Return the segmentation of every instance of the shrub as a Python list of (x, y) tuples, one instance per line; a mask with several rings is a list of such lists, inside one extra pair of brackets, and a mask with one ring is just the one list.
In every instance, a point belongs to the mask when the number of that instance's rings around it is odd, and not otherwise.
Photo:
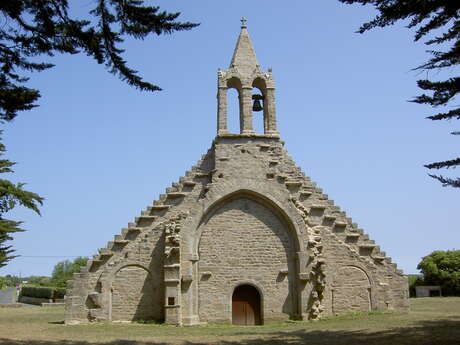
[(416, 286), (424, 285), (423, 276), (421, 275), (408, 275), (409, 287), (409, 293), (410, 297), (416, 297)]
[(66, 289), (64, 288), (55, 288), (54, 291), (53, 299), (63, 299), (66, 293)]
[(38, 298), (52, 299), (54, 294), (55, 288), (49, 287), (43, 287), (27, 286), (23, 286), (21, 290), (21, 296), (33, 297)]

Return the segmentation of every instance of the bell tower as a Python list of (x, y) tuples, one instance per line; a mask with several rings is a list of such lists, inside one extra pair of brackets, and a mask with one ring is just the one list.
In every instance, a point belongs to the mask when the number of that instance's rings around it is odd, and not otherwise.
[[(258, 63), (252, 43), (248, 33), (246, 23), (247, 21), (243, 16), (242, 20), (241, 30), (229, 68), (228, 70), (218, 70), (218, 91), (217, 96), (218, 104), (217, 137), (240, 136), (261, 136), (266, 137), (279, 138), (276, 122), (275, 93), (275, 83), (272, 76), (271, 68), (266, 72), (262, 71)], [(227, 96), (227, 90), (232, 88), (238, 91), (239, 107), (240, 133), (231, 133), (228, 131)], [(255, 134), (253, 127), (253, 111), (263, 111), (264, 123), (264, 134)], [(259, 92), (253, 93), (256, 88)]]

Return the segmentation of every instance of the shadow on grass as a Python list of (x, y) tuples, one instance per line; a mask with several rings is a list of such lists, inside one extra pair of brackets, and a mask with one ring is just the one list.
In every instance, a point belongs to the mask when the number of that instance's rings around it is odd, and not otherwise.
[[(185, 345), (202, 345), (209, 344), (232, 345), (282, 345), (286, 344), (293, 345), (353, 345), (357, 344), (372, 345), (460, 345), (460, 317), (457, 321), (451, 319), (431, 321), (422, 321), (415, 323), (413, 327), (394, 328), (382, 331), (362, 330), (355, 331), (339, 330), (310, 330), (281, 331), (256, 334), (252, 331), (229, 334), (227, 338), (240, 338), (236, 340), (217, 339), (203, 342), (187, 341), (183, 331), (177, 338), (171, 337), (171, 343), (181, 343)], [(99, 345), (168, 345), (170, 342), (158, 342), (154, 340), (156, 334), (152, 329), (152, 341), (125, 340), (121, 339), (107, 342), (91, 342), (75, 340), (59, 340), (55, 341), (39, 340), (15, 340), (0, 338), (0, 345)], [(253, 338), (259, 334), (258, 340)], [(254, 339), (244, 339), (250, 336)]]

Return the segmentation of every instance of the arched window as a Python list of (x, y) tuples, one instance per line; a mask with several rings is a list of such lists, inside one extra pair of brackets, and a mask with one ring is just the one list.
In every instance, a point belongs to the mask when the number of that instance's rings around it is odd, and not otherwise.
[(258, 110), (256, 106), (253, 109), (253, 127), (255, 132), (261, 134), (266, 134), (268, 127), (267, 120), (268, 122), (268, 109), (266, 99), (266, 84), (264, 79), (258, 77), (254, 80), (252, 85), (253, 87), (253, 96), (252, 96), (255, 106), (257, 103), (257, 99), (262, 109)]
[(241, 96), (242, 85), (240, 80), (235, 77), (231, 77), (227, 82), (228, 91), (227, 92), (227, 122), (228, 120), (227, 128), (230, 133), (241, 133), (241, 115), (242, 111)]

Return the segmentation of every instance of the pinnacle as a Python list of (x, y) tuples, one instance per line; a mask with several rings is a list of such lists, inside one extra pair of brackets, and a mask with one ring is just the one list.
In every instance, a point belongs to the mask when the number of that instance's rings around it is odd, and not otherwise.
[(241, 19), (242, 23), (241, 30), (234, 52), (233, 56), (231, 61), (230, 68), (234, 67), (243, 75), (249, 75), (259, 66), (253, 46), (247, 30), (246, 20), (244, 17)]

